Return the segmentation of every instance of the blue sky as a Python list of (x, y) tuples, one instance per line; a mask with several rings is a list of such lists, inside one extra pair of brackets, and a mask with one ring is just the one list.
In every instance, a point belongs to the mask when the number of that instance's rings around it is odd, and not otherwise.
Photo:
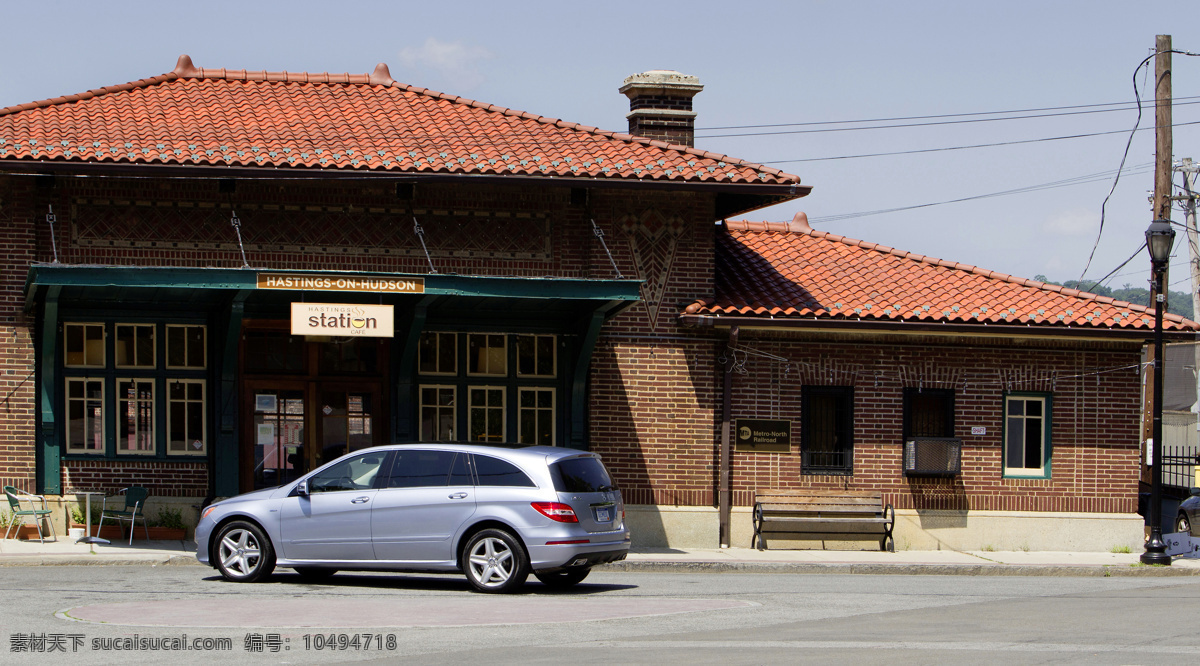
[[(1099, 233), (1101, 205), (1113, 181), (1099, 175), (1087, 183), (827, 222), (822, 217), (929, 204), (1049, 184), (1117, 170), (1129, 134), (853, 159), (817, 159), (1015, 141), (1133, 129), (1135, 110), (912, 128), (738, 136), (763, 130), (709, 128), (959, 114), (1133, 101), (1133, 69), (1150, 53), (1156, 34), (1171, 34), (1176, 49), (1200, 52), (1200, 27), (1194, 2), (1046, 1), (968, 2), (707, 2), (354, 2), (43, 2), (0, 4), (0, 107), (163, 74), (186, 52), (199, 67), (365, 73), (385, 61), (396, 80), (553, 117), (624, 132), (628, 101), (616, 91), (626, 76), (651, 69), (673, 69), (699, 77), (706, 89), (696, 97), (698, 147), (782, 168), (815, 188), (807, 198), (752, 213), (750, 219), (786, 220), (803, 209), (820, 229), (1025, 277), (1043, 274), (1056, 281), (1079, 278)], [(1100, 279), (1136, 251), (1152, 215), (1153, 109), (1147, 106), (1123, 176), (1107, 207), (1104, 229), (1087, 277)], [(1200, 57), (1174, 56), (1175, 124), (1199, 121), (1200, 97)], [(1175, 156), (1200, 158), (1199, 124), (1175, 127)], [(1145, 286), (1149, 263), (1143, 252), (1108, 284)], [(1177, 240), (1171, 288), (1187, 291), (1186, 245)], [(772, 132), (843, 126), (776, 127)]]

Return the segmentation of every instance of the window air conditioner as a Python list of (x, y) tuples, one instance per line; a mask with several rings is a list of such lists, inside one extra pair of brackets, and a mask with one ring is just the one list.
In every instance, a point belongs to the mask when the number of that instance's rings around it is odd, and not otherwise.
[(906, 440), (904, 450), (904, 474), (911, 476), (955, 476), (961, 472), (961, 438), (920, 437)]

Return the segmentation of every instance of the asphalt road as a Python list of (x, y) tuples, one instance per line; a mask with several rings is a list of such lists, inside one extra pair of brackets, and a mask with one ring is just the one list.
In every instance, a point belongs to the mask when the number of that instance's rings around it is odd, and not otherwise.
[[(207, 568), (160, 566), (68, 567), (11, 567), (0, 570), (0, 623), (5, 629), (5, 664), (87, 663), (92, 664), (226, 663), (246, 664), (372, 661), (445, 664), (480, 663), (556, 663), (752, 664), (797, 662), (861, 664), (1062, 663), (1195, 663), (1200, 657), (1200, 582), (1193, 577), (1150, 578), (816, 575), (770, 574), (661, 574), (618, 572), (596, 573), (571, 593), (554, 593), (531, 581), (523, 594), (511, 596), (478, 595), (458, 576), (338, 574), (327, 584), (308, 584), (283, 569), (265, 584), (241, 585), (223, 582)], [(185, 643), (187, 650), (167, 650)]]

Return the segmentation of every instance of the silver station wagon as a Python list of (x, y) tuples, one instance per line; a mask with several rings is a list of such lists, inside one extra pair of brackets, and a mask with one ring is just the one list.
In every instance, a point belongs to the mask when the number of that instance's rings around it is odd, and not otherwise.
[(584, 580), (593, 565), (626, 559), (631, 535), (624, 524), (624, 501), (596, 454), (553, 447), (504, 448), (433, 443), (382, 446), (352, 452), (288, 484), (226, 499), (204, 508), (196, 529), (197, 559), (216, 568), (231, 582), (263, 581), (277, 566), (291, 568), (304, 577), (318, 580), (341, 570), (464, 573), (474, 589), (483, 592), (512, 592), (522, 586), (530, 573), (550, 587), (568, 587)]

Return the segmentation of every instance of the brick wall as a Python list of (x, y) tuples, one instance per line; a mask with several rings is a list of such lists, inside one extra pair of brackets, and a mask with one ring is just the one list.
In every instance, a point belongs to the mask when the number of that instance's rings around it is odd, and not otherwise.
[(0, 178), (0, 255), (6, 259), (0, 267), (0, 339), (6, 341), (0, 348), (0, 485), (12, 485), (30, 492), (36, 491), (34, 446), (36, 442), (35, 419), (36, 391), (34, 354), (32, 339), (34, 320), (24, 313), (24, 284), (28, 269), (35, 256), (35, 237), (32, 228), (17, 211), (30, 210), (34, 204), (30, 187), (14, 188), (11, 180)]
[[(733, 377), (733, 417), (793, 420), (793, 450), (786, 454), (732, 452), (733, 504), (748, 507), (758, 488), (842, 488), (881, 491), (896, 508), (1129, 513), (1136, 511), (1138, 472), (1139, 355), (1136, 343), (1108, 345), (997, 340), (859, 338), (847, 343), (828, 336), (789, 340), (776, 336), (748, 340), (744, 332), (739, 344), (789, 360), (786, 364), (748, 355)], [(596, 390), (596, 417), (595, 448), (605, 454), (630, 503), (712, 505), (720, 431), (720, 379), (715, 356), (725, 345), (715, 340), (668, 346), (613, 344), (597, 355), (596, 376), (618, 379)], [(904, 477), (901, 467), (904, 387), (953, 388), (956, 396), (956, 434), (964, 443), (962, 473), (951, 479)], [(852, 476), (804, 475), (800, 455), (801, 387), (807, 385), (854, 386), (854, 472)], [(1051, 479), (1005, 479), (1001, 473), (1002, 397), (1005, 391), (1053, 392)], [(971, 435), (972, 426), (986, 426), (987, 435)]]

